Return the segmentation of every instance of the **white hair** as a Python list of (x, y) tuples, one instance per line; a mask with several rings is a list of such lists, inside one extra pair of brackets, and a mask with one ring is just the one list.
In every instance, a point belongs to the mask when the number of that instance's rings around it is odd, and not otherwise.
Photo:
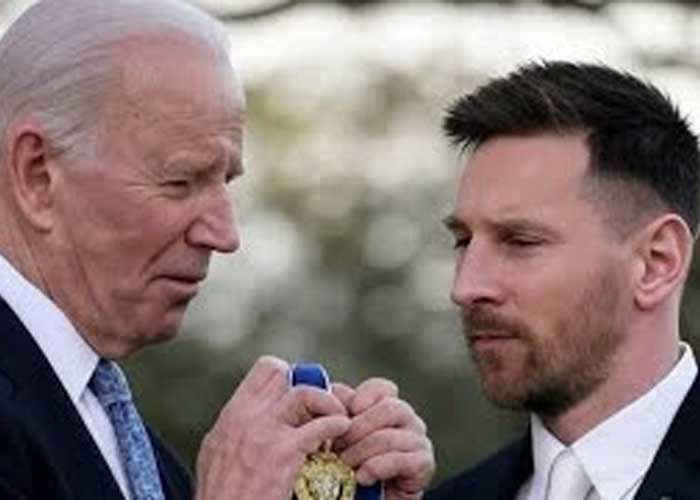
[(161, 35), (165, 33), (176, 33), (209, 49), (214, 58), (229, 61), (229, 42), (223, 26), (208, 14), (179, 0), (41, 0), (30, 8), (12, 24), (0, 41), (0, 139), (0, 161), (4, 160), (5, 148), (9, 128), (18, 117), (28, 116), (35, 120), (47, 139), (51, 153), (59, 154), (94, 154), (101, 141), (101, 131), (104, 125), (103, 114), (110, 89), (119, 81), (124, 60), (117, 60), (115, 45), (134, 37)]

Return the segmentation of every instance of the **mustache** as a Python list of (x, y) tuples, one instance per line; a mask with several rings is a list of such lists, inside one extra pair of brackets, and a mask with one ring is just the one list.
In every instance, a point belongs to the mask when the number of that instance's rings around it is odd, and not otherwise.
[(486, 332), (493, 336), (514, 337), (526, 338), (530, 336), (529, 328), (520, 322), (509, 318), (502, 314), (481, 306), (469, 307), (461, 308), (460, 315), (464, 333), (467, 339), (473, 339)]

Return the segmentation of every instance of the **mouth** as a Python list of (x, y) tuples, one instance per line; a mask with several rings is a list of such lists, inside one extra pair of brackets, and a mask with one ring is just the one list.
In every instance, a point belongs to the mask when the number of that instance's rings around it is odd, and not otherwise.
[(468, 338), (469, 342), (472, 347), (481, 348), (493, 348), (504, 345), (510, 342), (516, 341), (519, 338), (515, 335), (503, 332), (477, 332), (469, 334)]
[(179, 281), (189, 283), (198, 283), (202, 281), (206, 278), (206, 274), (187, 274), (181, 273), (183, 274), (174, 274), (164, 275), (163, 278), (168, 279), (175, 281)]
[(164, 275), (159, 278), (159, 281), (165, 286), (168, 291), (178, 298), (184, 298), (188, 299), (193, 297), (198, 293), (201, 282), (205, 279), (206, 275), (200, 274), (173, 274), (171, 275)]

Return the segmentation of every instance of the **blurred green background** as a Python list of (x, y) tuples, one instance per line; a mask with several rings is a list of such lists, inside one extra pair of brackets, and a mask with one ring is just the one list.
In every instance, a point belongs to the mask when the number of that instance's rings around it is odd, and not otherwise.
[[(200, 0), (200, 4), (228, 23), (234, 47), (232, 56), (242, 70), (249, 103), (245, 159), (246, 174), (232, 189), (243, 246), (237, 254), (213, 260), (209, 281), (191, 308), (182, 335), (172, 343), (147, 350), (126, 363), (141, 409), (150, 422), (192, 465), (200, 440), (257, 356), (267, 352), (288, 359), (322, 361), (335, 379), (355, 384), (372, 375), (392, 378), (428, 424), (438, 457), (437, 480), (472, 464), (523, 430), (524, 416), (497, 411), (481, 397), (448, 295), (452, 271), (451, 240), (440, 224), (454, 197), (459, 158), (439, 133), (442, 111), (455, 97), (527, 60), (547, 58), (598, 61), (641, 73), (668, 90), (699, 131), (700, 119), (700, 19), (697, 2), (529, 1), (474, 2), (370, 1), (281, 2), (258, 0)], [(699, 350), (699, 291), (697, 266), (689, 283), (682, 322), (685, 338)], [(0, 6), (4, 26), (31, 2), (5, 0)]]

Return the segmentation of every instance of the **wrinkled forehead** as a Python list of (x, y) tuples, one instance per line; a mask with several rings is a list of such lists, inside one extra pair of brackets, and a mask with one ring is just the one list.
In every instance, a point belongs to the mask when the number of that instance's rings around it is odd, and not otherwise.
[(120, 122), (133, 120), (151, 123), (196, 121), (216, 127), (241, 126), (245, 112), (245, 100), (240, 79), (228, 56), (214, 52), (210, 47), (174, 35), (162, 37), (139, 37), (120, 44), (116, 53), (126, 57), (121, 67), (121, 76), (112, 93), (111, 119)]
[[(195, 101), (209, 96), (203, 94), (213, 93), (218, 96), (225, 95), (237, 109), (242, 110), (245, 105), (244, 94), (239, 74), (233, 63), (231, 54), (225, 52), (224, 47), (215, 47), (177, 32), (164, 32), (160, 34), (134, 36), (115, 45), (112, 51), (120, 66), (120, 92), (127, 97), (139, 96), (145, 93), (156, 94), (167, 92), (181, 92), (189, 95), (189, 99)], [(191, 92), (194, 86), (201, 92)]]
[(124, 54), (131, 52), (135, 54), (122, 64), (120, 80), (108, 99), (105, 128), (107, 132), (104, 147), (121, 151), (127, 149), (155, 166), (165, 164), (205, 166), (210, 165), (226, 165), (232, 176), (241, 172), (242, 142), (245, 109), (239, 82), (228, 57), (219, 57), (206, 48), (177, 38), (172, 40), (159, 38), (157, 40), (138, 39), (121, 48)]

